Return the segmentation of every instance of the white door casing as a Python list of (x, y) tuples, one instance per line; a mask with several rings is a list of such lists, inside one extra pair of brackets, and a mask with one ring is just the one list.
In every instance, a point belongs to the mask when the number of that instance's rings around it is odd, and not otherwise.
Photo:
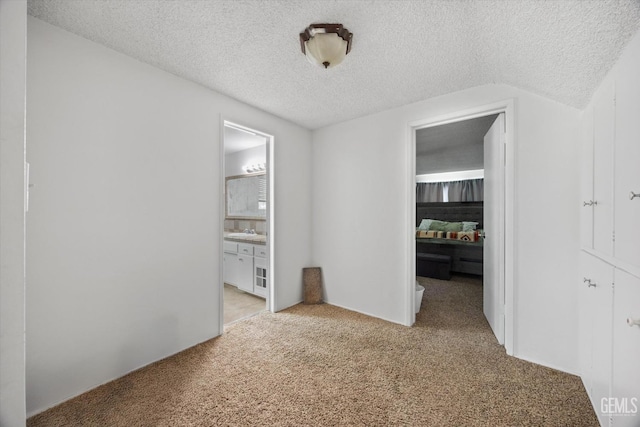
[(483, 311), (499, 343), (504, 345), (504, 325), (505, 321), (504, 316), (504, 245), (499, 243), (504, 241), (504, 226), (505, 222), (504, 213), (505, 129), (504, 113), (500, 113), (484, 138), (484, 167), (485, 171), (484, 184), (484, 229), (485, 237), (484, 246), (483, 279)]

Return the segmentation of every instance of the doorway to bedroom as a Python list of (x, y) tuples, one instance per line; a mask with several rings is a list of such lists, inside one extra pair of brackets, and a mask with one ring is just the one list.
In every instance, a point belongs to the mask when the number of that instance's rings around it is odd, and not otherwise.
[[(488, 109), (412, 124), (412, 149), (414, 168), (415, 232), (415, 242), (412, 246), (412, 269), (417, 280), (426, 285), (431, 280), (475, 281), (482, 289), (483, 311), (499, 343), (504, 344), (507, 340), (510, 349), (510, 337), (505, 341), (505, 272), (507, 264), (505, 258), (505, 210), (507, 124), (506, 117), (508, 107), (507, 103), (502, 107)], [(416, 291), (414, 298), (415, 307), (420, 294)], [(414, 279), (413, 286), (419, 282)]]

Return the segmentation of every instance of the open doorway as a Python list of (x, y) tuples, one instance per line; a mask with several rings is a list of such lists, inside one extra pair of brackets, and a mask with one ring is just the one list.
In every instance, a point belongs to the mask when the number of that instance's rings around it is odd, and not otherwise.
[[(504, 148), (512, 145), (512, 103), (508, 101), (498, 105), (479, 108), (475, 110), (411, 123), (410, 178), (412, 193), (409, 198), (415, 207), (411, 216), (411, 235), (416, 237), (409, 245), (410, 290), (409, 295), (414, 304), (409, 306), (413, 308), (419, 294), (415, 292), (416, 278), (424, 274), (448, 277), (453, 273), (480, 277), (483, 288), (483, 311), (499, 342), (505, 346), (508, 353), (512, 355), (512, 282), (506, 279), (511, 277), (513, 269), (513, 253), (506, 250), (513, 247), (513, 199), (511, 195), (513, 187), (513, 151)], [(421, 146), (431, 137), (432, 147)], [(424, 195), (432, 191), (432, 199), (426, 201)], [(471, 138), (475, 146), (471, 147), (465, 138)], [(481, 183), (478, 195), (477, 180)], [(432, 228), (431, 221), (439, 221)]]
[(270, 225), (272, 220), (270, 183), (271, 173), (270, 150), (272, 149), (273, 137), (253, 129), (224, 120), (223, 125), (223, 185), (224, 209), (223, 220), (221, 308), (222, 325), (226, 325), (252, 316), (270, 308), (273, 297), (271, 282), (272, 273), (271, 262), (272, 257)]

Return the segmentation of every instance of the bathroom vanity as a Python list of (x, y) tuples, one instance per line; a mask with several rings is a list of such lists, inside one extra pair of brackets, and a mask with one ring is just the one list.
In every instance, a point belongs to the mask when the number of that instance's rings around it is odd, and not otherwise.
[[(266, 228), (267, 196), (266, 173), (260, 173), (226, 177), (225, 186), (225, 221), (223, 269), (223, 278), (225, 283), (234, 286), (243, 291), (265, 298), (267, 297), (268, 281), (267, 268), (268, 270), (267, 256), (266, 235), (254, 232), (261, 224), (263, 233)], [(231, 232), (231, 230), (241, 230), (245, 232)]]
[(242, 237), (225, 237), (223, 245), (224, 252), (223, 263), (223, 276), (224, 282), (246, 292), (265, 298), (266, 298), (268, 286), (267, 273), (267, 248), (265, 242), (261, 242), (257, 235), (252, 235), (257, 237), (254, 237), (250, 240), (243, 240)]

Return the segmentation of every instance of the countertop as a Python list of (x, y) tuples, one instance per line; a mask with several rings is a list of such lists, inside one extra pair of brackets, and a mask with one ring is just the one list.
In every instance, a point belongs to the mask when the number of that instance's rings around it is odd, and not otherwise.
[(228, 232), (224, 232), (224, 240), (237, 242), (244, 243), (264, 245), (266, 244), (266, 235), (255, 234), (239, 233), (238, 232), (232, 233)]

